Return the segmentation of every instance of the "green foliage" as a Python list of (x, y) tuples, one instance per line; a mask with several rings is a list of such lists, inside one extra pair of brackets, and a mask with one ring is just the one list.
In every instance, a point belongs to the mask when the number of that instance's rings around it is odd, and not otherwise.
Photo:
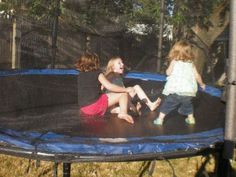
[(16, 13), (16, 12), (20, 11), (21, 7), (21, 5), (20, 1), (16, 0), (3, 0), (0, 4), (0, 11), (1, 11), (3, 15), (15, 15)]
[(86, 0), (88, 1), (75, 2), (65, 1), (62, 3), (62, 7), (63, 19), (69, 23), (70, 23), (75, 26), (87, 26), (93, 28), (102, 24), (119, 24), (123, 26), (125, 22), (129, 17), (129, 16), (132, 12), (132, 5), (131, 0), (112, 0), (114, 1), (108, 0), (99, 0), (101, 1), (93, 0)]
[(210, 24), (209, 21), (209, 17), (212, 13), (213, 10), (218, 4), (228, 0), (207, 0), (209, 1), (203, 0), (197, 0), (199, 1), (193, 0), (167, 0), (169, 11), (173, 12), (172, 13), (172, 15), (168, 18), (169, 22), (175, 26), (186, 26), (190, 27), (196, 25), (194, 24), (198, 24), (199, 26), (207, 28)]
[(51, 17), (55, 15), (56, 7), (54, 6), (55, 2), (54, 2), (55, 0), (54, 1), (42, 0), (33, 0), (29, 1), (26, 5), (27, 6), (29, 15), (34, 18), (38, 20), (39, 20), (45, 17)]
[[(137, 24), (145, 24), (158, 27), (161, 10), (160, 7), (161, 0), (100, 0), (72, 1), (66, 0), (61, 2), (61, 6), (65, 21), (69, 20), (72, 24), (74, 22), (79, 24), (95, 26), (100, 20), (104, 20), (108, 23), (118, 23), (122, 26), (131, 27)], [(190, 27), (197, 23), (202, 27), (206, 27), (210, 25), (209, 20), (209, 16), (212, 12), (213, 8), (220, 3), (227, 0), (178, 0), (165, 0), (165, 21), (167, 24), (171, 24), (175, 26), (186, 26)], [(20, 0), (3, 0), (0, 4), (0, 10), (7, 14), (16, 14), (25, 10), (33, 18), (39, 20), (46, 17), (52, 17), (58, 14), (56, 3), (60, 0)]]
[[(60, 19), (65, 23), (69, 23), (75, 30), (82, 28), (91, 29), (90, 31), (100, 30), (103, 28), (114, 26), (118, 30), (127, 30), (137, 26), (137, 24), (142, 24), (148, 26), (148, 32), (156, 33), (159, 29), (161, 9), (160, 5), (162, 0), (82, 0), (49, 0), (3, 0), (0, 4), (0, 9), (3, 15), (16, 15), (20, 13), (26, 14), (33, 19), (37, 20), (52, 19), (60, 14)], [(180, 31), (184, 29), (189, 29), (197, 23), (201, 28), (208, 28), (211, 24), (208, 17), (212, 14), (214, 7), (223, 2), (227, 2), (229, 0), (164, 0), (165, 4), (164, 15), (165, 13), (165, 24), (172, 25)], [(60, 12), (58, 9), (58, 2), (60, 1)]]
[(134, 2), (133, 14), (134, 20), (140, 23), (145, 23), (149, 24), (158, 23), (160, 15), (161, 10), (160, 7), (160, 1), (154, 0), (136, 0), (135, 4)]
[(32, 18), (36, 20), (40, 20), (46, 17), (48, 18), (49, 17), (55, 16), (57, 8), (55, 5), (57, 1), (58, 0), (47, 1), (49, 0), (20, 0), (22, 1), (16, 0), (3, 0), (0, 4), (0, 11), (2, 11), (3, 15), (8, 15), (17, 17), (18, 14), (30, 16)]

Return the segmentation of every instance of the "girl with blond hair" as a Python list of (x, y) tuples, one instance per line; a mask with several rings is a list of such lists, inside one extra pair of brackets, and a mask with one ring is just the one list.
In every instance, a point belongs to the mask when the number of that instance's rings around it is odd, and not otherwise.
[(177, 108), (179, 113), (188, 117), (184, 120), (188, 124), (195, 124), (195, 119), (193, 113), (192, 98), (196, 96), (198, 88), (197, 82), (204, 91), (205, 85), (202, 80), (202, 79), (195, 66), (193, 61), (195, 58), (191, 45), (188, 41), (182, 40), (177, 42), (176, 42), (170, 51), (168, 55), (169, 62), (170, 62), (169, 66), (166, 71), (167, 77), (167, 81), (164, 88), (163, 93), (166, 97), (162, 104), (160, 108), (160, 113), (157, 119), (154, 120), (154, 124), (158, 125), (162, 125), (165, 117), (168, 114), (173, 110)]
[[(123, 81), (124, 68), (125, 66), (121, 58), (119, 57), (112, 57), (109, 61), (106, 68), (105, 75), (111, 82), (122, 87), (125, 87)], [(133, 90), (129, 92), (130, 99), (129, 102), (130, 109), (139, 114), (141, 114), (140, 110), (141, 106), (140, 102), (138, 101), (136, 106), (135, 107), (132, 103), (132, 101), (137, 94), (138, 99), (147, 105), (150, 110), (153, 111), (158, 107), (161, 101), (161, 99), (159, 98), (153, 102), (150, 100), (140, 85), (135, 85), (134, 87), (133, 85)], [(113, 109), (112, 111), (117, 111), (117, 109)]]

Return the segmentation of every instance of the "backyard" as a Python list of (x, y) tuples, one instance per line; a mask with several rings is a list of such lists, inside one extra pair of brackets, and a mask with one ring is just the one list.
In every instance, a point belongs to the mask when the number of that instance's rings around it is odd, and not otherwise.
[[(215, 162), (214, 158), (210, 156), (209, 157), (195, 156), (197, 157), (174, 159), (168, 161), (164, 160), (156, 161), (156, 163), (152, 173), (149, 175), (155, 177), (174, 177), (174, 175), (177, 177), (217, 177), (215, 173)], [(71, 177), (83, 177), (87, 176), (92, 177), (131, 177), (148, 177), (150, 171), (144, 170), (147, 166), (147, 162), (141, 161), (143, 162), (124, 162), (120, 163), (116, 162), (108, 163), (73, 163), (71, 169)], [(28, 159), (18, 158), (4, 155), (0, 155), (0, 166), (1, 164), (0, 176), (15, 177), (54, 177), (54, 162), (44, 162), (46, 161), (37, 162), (34, 160), (29, 161)], [(62, 164), (59, 164), (58, 169), (58, 177), (63, 176), (62, 168)], [(232, 171), (232, 177), (236, 177), (236, 172)], [(235, 161), (232, 162), (232, 167), (235, 167)], [(203, 163), (205, 166), (202, 168)], [(204, 169), (202, 171), (199, 169)], [(207, 163), (205, 164), (206, 159)]]
[[(71, 172), (64, 177), (192, 177), (227, 177), (218, 175), (219, 155), (208, 154), (202, 157), (201, 152), (222, 143), (224, 139), (225, 111), (226, 100), (221, 97), (223, 89), (229, 84), (225, 74), (229, 67), (230, 0), (191, 1), (173, 0), (39, 0), (0, 0), (0, 138), (0, 177), (63, 177), (63, 162), (67, 158), (75, 161), (85, 154), (85, 159), (92, 162), (71, 163)], [(75, 67), (75, 63), (82, 54), (86, 52), (96, 53), (100, 59), (101, 70), (104, 70), (110, 58), (117, 55), (123, 59), (125, 73), (134, 72), (134, 77), (141, 73), (141, 79), (137, 81), (152, 98), (160, 96), (163, 86), (158, 87), (157, 78), (153, 78), (151, 74), (164, 76), (169, 63), (167, 59), (168, 53), (175, 42), (182, 39), (188, 40), (191, 44), (195, 57), (193, 62), (204, 81), (209, 87), (195, 99), (196, 116), (199, 120), (195, 126), (178, 123), (183, 120), (183, 116), (175, 112), (171, 115), (182, 119), (173, 119), (164, 125), (164, 129), (154, 125), (152, 120), (156, 117), (159, 110), (149, 112), (143, 107), (144, 112), (136, 119), (137, 123), (131, 128), (123, 122), (119, 122), (114, 118), (95, 121), (90, 125), (79, 116), (78, 105), (77, 79), (78, 71)], [(133, 154), (143, 159), (143, 154), (152, 155), (172, 154), (171, 158), (149, 161), (134, 161), (126, 157), (134, 152), (137, 145), (139, 154)], [(97, 154), (102, 156), (110, 154), (109, 158), (122, 157), (119, 162), (94, 162)], [(233, 158), (230, 162), (231, 168), (229, 177), (236, 177), (236, 162)], [(57, 153), (73, 154), (59, 159), (60, 163), (56, 165)], [(48, 159), (44, 161), (32, 159), (31, 153)], [(187, 156), (191, 152), (199, 152), (197, 156)], [(210, 91), (216, 91), (217, 95), (210, 95)], [(173, 158), (182, 153), (182, 158)], [(6, 155), (13, 152), (15, 156)], [(105, 146), (109, 148), (100, 149)]]

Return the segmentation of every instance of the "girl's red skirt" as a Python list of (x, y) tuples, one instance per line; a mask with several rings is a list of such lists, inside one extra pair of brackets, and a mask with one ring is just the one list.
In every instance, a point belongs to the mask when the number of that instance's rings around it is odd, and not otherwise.
[(102, 94), (97, 101), (91, 104), (80, 108), (81, 113), (89, 116), (103, 116), (106, 112), (108, 108), (108, 96), (106, 94)]

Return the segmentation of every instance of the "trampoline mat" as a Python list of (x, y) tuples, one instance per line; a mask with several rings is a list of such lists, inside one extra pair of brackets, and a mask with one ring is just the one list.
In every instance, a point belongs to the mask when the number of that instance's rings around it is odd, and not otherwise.
[(195, 125), (187, 125), (185, 122), (185, 116), (181, 115), (176, 111), (171, 112), (170, 114), (166, 116), (163, 126), (158, 126), (153, 124), (153, 120), (158, 116), (159, 111), (150, 111), (144, 104), (143, 107), (141, 116), (133, 116), (135, 124), (130, 124), (125, 121), (118, 118), (116, 114), (107, 113), (104, 117), (86, 117), (80, 115), (78, 106), (75, 104), (62, 105), (46, 107), (42, 107), (22, 110), (14, 112), (1, 114), (0, 118), (1, 126), (7, 129), (12, 129), (18, 131), (29, 131), (45, 133), (46, 132), (53, 132), (70, 136), (93, 137), (114, 138), (140, 137), (166, 135), (180, 135), (200, 132), (223, 127), (224, 125), (224, 105), (217, 98), (209, 96), (204, 93), (199, 93), (199, 96), (193, 100), (196, 123)]

